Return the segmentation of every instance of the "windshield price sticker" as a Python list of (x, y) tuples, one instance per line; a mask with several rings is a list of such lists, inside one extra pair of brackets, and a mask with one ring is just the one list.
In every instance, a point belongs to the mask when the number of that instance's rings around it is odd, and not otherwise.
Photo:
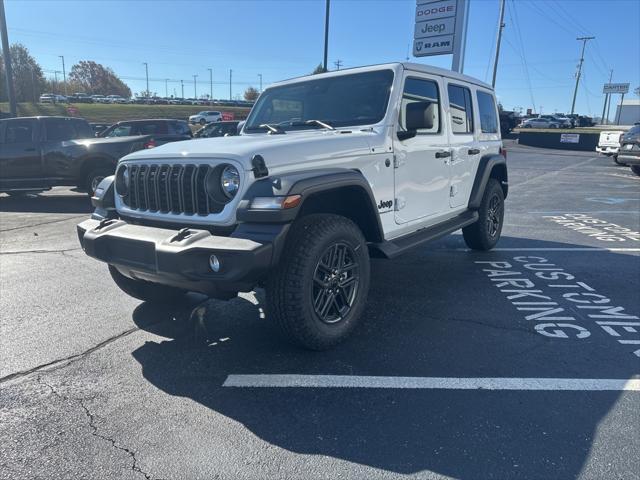
[[(640, 357), (640, 317), (627, 313), (623, 307), (615, 304), (611, 299), (599, 293), (592, 287), (576, 278), (576, 276), (543, 257), (535, 256), (517, 256), (509, 261), (475, 261), (493, 284), (505, 295), (507, 300), (524, 316), (525, 321), (532, 322), (534, 330), (539, 334), (549, 338), (564, 340), (573, 339), (581, 340), (590, 337), (593, 331), (602, 331), (617, 341), (619, 345), (631, 346), (633, 355)], [(585, 322), (585, 318), (592, 320), (592, 324)]]

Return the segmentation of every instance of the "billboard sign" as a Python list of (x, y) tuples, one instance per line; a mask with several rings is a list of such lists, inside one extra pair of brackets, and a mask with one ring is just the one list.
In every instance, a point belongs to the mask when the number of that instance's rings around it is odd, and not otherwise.
[(463, 19), (466, 0), (417, 0), (414, 31), (413, 55), (418, 57), (453, 53), (455, 42), (462, 41)]
[(604, 94), (624, 94), (628, 93), (629, 89), (629, 83), (608, 83), (604, 84), (603, 91)]

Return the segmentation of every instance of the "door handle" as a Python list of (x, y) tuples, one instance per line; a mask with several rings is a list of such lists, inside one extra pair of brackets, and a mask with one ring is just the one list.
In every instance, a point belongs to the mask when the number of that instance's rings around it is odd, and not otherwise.
[(449, 151), (439, 151), (435, 153), (435, 157), (438, 158), (447, 158), (451, 156), (451, 152)]
[(480, 150), (476, 148), (471, 148), (473, 149), (469, 149), (468, 152), (469, 155), (476, 155), (480, 153)]

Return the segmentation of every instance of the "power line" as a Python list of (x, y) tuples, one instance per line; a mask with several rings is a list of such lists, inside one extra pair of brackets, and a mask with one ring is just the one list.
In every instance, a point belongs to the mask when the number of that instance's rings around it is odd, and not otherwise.
[(514, 0), (511, 0), (511, 8), (509, 9), (509, 13), (511, 20), (512, 24), (516, 26), (517, 39), (518, 39), (521, 51), (521, 58), (523, 62), (523, 66), (526, 79), (529, 90), (530, 96), (532, 103), (533, 110), (535, 113), (536, 108), (532, 85), (527, 64), (524, 47), (524, 43), (522, 40), (521, 30), (517, 13)]

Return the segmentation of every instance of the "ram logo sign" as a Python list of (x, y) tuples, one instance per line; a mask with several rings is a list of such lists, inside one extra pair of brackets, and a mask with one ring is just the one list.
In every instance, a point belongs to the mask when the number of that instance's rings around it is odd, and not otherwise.
[(462, 15), (464, 11), (464, 3), (468, 0), (417, 0), (414, 33), (413, 55), (417, 57), (453, 53), (456, 40), (462, 29)]

